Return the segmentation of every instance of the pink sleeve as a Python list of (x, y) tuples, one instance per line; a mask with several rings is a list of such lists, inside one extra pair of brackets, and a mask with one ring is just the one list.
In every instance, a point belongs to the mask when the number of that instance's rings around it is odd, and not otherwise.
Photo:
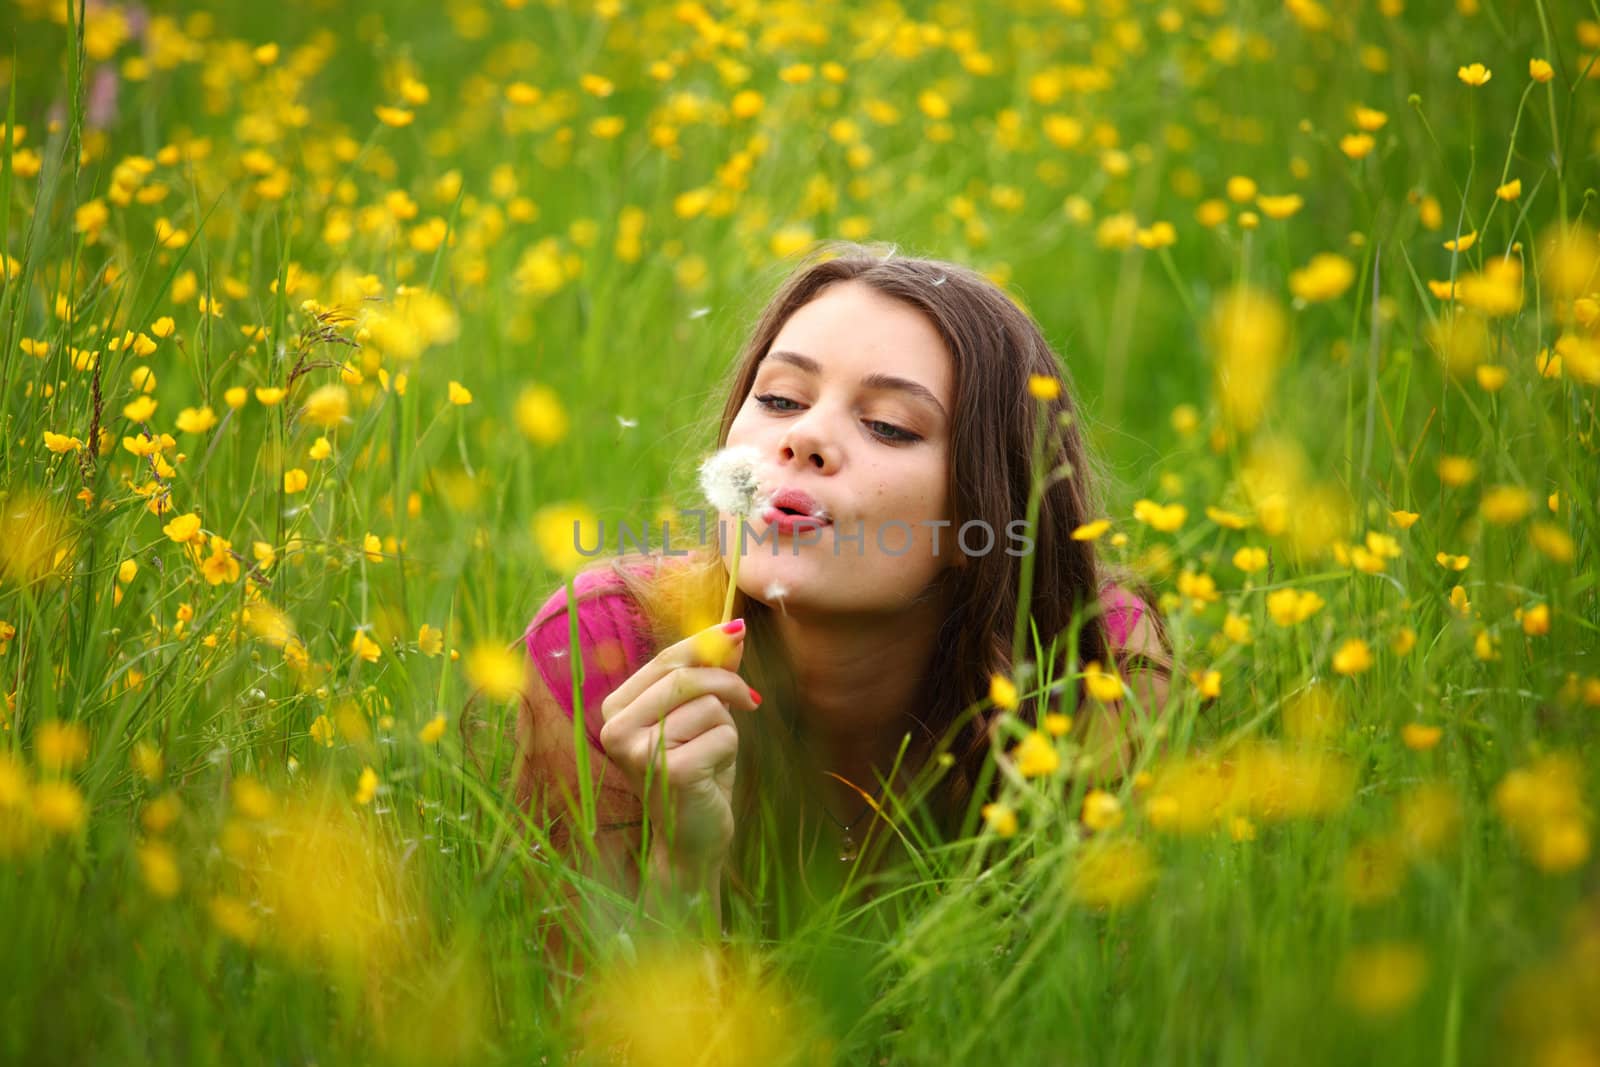
[(1147, 609), (1147, 605), (1139, 598), (1116, 586), (1110, 586), (1102, 591), (1103, 619), (1109, 645), (1116, 648), (1126, 645), (1132, 633)]
[[(648, 624), (638, 606), (608, 569), (579, 574), (573, 581), (577, 602), (579, 645), (584, 676), (582, 688), (585, 731), (593, 747), (600, 751), (601, 706), (605, 698), (652, 656)], [(573, 695), (569, 618), (566, 590), (562, 585), (544, 602), (525, 631), (524, 642), (552, 695), (570, 718), (576, 713)]]

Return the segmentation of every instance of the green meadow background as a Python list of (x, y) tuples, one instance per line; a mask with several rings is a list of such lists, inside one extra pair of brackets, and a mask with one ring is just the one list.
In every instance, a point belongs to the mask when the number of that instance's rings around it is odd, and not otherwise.
[[(1007, 0), (991, 3), (559, 2), (140, 4), (5, 0), (0, 81), (0, 860), (0, 1058), (13, 1062), (855, 1062), (1600, 1063), (1600, 869), (1595, 862), (1597, 389), (1600, 385), (1600, 7), (1591, 0)], [(973, 832), (766, 936), (759, 915), (731, 905), (721, 971), (680, 935), (563, 901), (609, 899), (540, 845), (502, 793), (520, 662), (506, 647), (574, 566), (571, 523), (635, 521), (696, 503), (694, 481), (738, 346), (772, 288), (818, 241), (841, 238), (976, 266), (1028, 308), (1062, 356), (1104, 469), (1105, 516), (1081, 533), (1160, 591), (1178, 661), (1163, 753), (1115, 788), (1091, 793), (1074, 774), (1075, 741), (1007, 716), (995, 754), (1005, 784)], [(570, 965), (550, 966), (537, 949), (552, 922), (572, 946)]]

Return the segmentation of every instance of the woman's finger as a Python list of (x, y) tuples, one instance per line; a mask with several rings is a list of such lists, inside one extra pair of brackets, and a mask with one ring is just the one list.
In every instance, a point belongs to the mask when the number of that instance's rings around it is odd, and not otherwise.
[(748, 712), (755, 709), (757, 702), (750, 687), (734, 672), (718, 667), (700, 667), (682, 666), (668, 672), (657, 680), (629, 704), (607, 719), (602, 730), (611, 729), (613, 733), (645, 729), (664, 718), (677, 707), (703, 695), (710, 694), (719, 698), (729, 707)]
[(602, 717), (609, 719), (637, 700), (640, 695), (668, 673), (678, 668), (696, 666), (722, 666), (734, 670), (742, 657), (745, 629), (741, 626), (736, 633), (729, 633), (722, 627), (710, 627), (664, 648), (609, 695), (602, 706)]

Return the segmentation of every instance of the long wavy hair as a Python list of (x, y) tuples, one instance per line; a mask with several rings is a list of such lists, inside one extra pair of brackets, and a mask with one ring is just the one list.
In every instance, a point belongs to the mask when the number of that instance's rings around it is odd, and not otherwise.
[[(1127, 585), (1129, 576), (1104, 572), (1092, 541), (1073, 539), (1071, 531), (1099, 515), (1096, 468), (1085, 446), (1070, 377), (1031, 316), (982, 274), (958, 264), (880, 252), (864, 246), (832, 244), (822, 248), (785, 279), (761, 312), (734, 366), (717, 425), (715, 446), (722, 447), (776, 336), (793, 313), (836, 283), (860, 283), (918, 310), (935, 326), (953, 362), (954, 398), (947, 487), (955, 528), (977, 519), (998, 531), (1027, 515), (1037, 446), (1046, 470), (1058, 473), (1041, 496), (1033, 537), (1031, 632), (1046, 649), (1060, 638), (1054, 673), (1092, 661), (1119, 663), (1099, 616), (1099, 593), (1112, 579)], [(927, 816), (922, 830), (949, 836), (971, 827), (995, 780), (991, 755), (998, 712), (987, 699), (992, 675), (1013, 675), (1013, 629), (1021, 596), (1020, 558), (992, 550), (942, 572), (936, 592), (948, 607), (906, 727), (906, 757), (923, 772), (916, 809)], [(740, 750), (734, 802), (737, 829), (729, 872), (731, 886), (764, 909), (793, 888), (788, 873), (810, 869), (812, 853), (829, 839), (821, 770), (797, 758), (804, 729), (804, 695), (795, 692), (773, 621), (775, 608), (740, 591), (733, 610), (748, 626), (741, 672), (766, 698), (758, 714), (740, 717)], [(729, 576), (715, 543), (680, 558), (626, 556), (604, 561), (644, 611), (660, 648), (717, 619)], [(882, 846), (884, 856), (915, 837), (887, 804), (862, 847)], [(1013, 712), (1026, 722), (1037, 722), (1053, 698), (1038, 692)], [(1061, 387), (1049, 400), (1037, 400), (1028, 387), (1032, 378), (1055, 379)], [(1141, 665), (1170, 674), (1170, 657), (1163, 653)], [(878, 783), (856, 783), (866, 796), (875, 795)], [(1166, 630), (1151, 611), (1164, 650)]]

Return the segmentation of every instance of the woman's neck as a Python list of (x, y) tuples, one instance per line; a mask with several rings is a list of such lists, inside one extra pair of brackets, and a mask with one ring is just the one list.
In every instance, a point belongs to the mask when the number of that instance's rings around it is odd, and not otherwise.
[[(895, 763), (905, 734), (912, 734), (912, 756), (924, 747), (917, 698), (929, 667), (944, 614), (923, 601), (903, 613), (842, 616), (778, 612), (772, 617), (799, 702), (797, 714), (810, 757), (820, 769), (842, 776), (870, 795), (877, 796), (879, 776), (887, 776)], [(856, 790), (829, 778), (825, 790), (831, 812), (842, 818), (862, 809), (864, 802)], [(915, 772), (915, 765), (909, 757), (902, 765), (902, 772)]]

